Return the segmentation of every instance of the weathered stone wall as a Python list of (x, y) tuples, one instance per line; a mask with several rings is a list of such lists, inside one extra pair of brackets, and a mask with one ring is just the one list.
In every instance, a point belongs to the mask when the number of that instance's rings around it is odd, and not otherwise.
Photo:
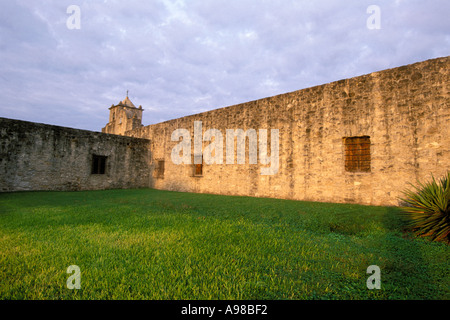
[[(409, 183), (443, 175), (450, 169), (450, 120), (449, 81), (450, 59), (445, 57), (387, 70), (259, 100), (168, 121), (127, 132), (130, 136), (151, 139), (153, 165), (157, 167), (158, 161), (164, 160), (164, 175), (154, 173), (154, 188), (183, 191), (331, 202), (341, 202), (377, 205), (398, 205), (398, 198)], [(265, 176), (260, 174), (262, 163), (249, 164), (247, 145), (246, 164), (226, 164), (225, 137), (226, 129), (279, 129), (279, 169), (277, 174)], [(175, 165), (171, 159), (172, 149), (180, 142), (171, 140), (171, 134), (175, 129), (184, 128), (189, 130), (192, 136), (194, 121), (202, 121), (203, 132), (208, 129), (217, 129), (221, 131), (224, 139), (223, 164), (203, 165), (203, 174), (200, 178), (193, 175), (195, 165)], [(370, 136), (370, 172), (346, 172), (344, 164), (344, 137)], [(203, 149), (210, 143), (203, 141)]]
[[(0, 118), (0, 191), (43, 190), (86, 190), (120, 188), (135, 188), (151, 186), (150, 164), (151, 160), (150, 149), (150, 141), (146, 140), (62, 127), (8, 119)], [(92, 167), (93, 155), (107, 156), (105, 174), (92, 174)]]

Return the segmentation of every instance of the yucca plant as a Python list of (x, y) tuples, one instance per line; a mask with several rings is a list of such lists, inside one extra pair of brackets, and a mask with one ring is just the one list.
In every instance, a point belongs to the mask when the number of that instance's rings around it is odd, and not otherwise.
[(403, 193), (405, 197), (400, 199), (405, 202), (407, 206), (402, 207), (404, 213), (408, 218), (408, 223), (417, 236), (429, 237), (434, 241), (443, 241), (448, 243), (450, 239), (450, 171), (448, 171), (446, 176), (442, 177), (438, 182), (432, 175), (432, 180), (426, 183), (418, 182), (417, 186), (412, 185), (414, 190), (405, 190)]

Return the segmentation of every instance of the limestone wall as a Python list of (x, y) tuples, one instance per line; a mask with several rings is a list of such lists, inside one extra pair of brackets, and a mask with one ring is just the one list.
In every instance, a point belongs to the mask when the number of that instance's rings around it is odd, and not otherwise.
[[(433, 173), (437, 178), (450, 169), (450, 119), (449, 80), (450, 58), (445, 57), (387, 70), (267, 98), (168, 121), (127, 132), (130, 136), (151, 139), (153, 165), (157, 170), (159, 161), (164, 161), (164, 172), (154, 171), (154, 186), (160, 189), (232, 195), (240, 195), (331, 202), (343, 202), (376, 205), (396, 205), (403, 189), (418, 179), (428, 179)], [(260, 163), (250, 164), (247, 150), (245, 164), (226, 164), (225, 137), (226, 129), (269, 129), (279, 129), (279, 171), (273, 175), (261, 175), (260, 169), (267, 166)], [(184, 128), (190, 131), (193, 140), (194, 121), (202, 121), (203, 133), (208, 129), (217, 129), (223, 133), (223, 164), (203, 165), (203, 174), (195, 177), (193, 164), (175, 165), (171, 159), (171, 152), (179, 142), (170, 140), (174, 129)], [(345, 156), (344, 137), (370, 136), (370, 172), (349, 172), (345, 170)], [(203, 149), (211, 142), (204, 141)]]
[[(85, 190), (119, 188), (151, 187), (150, 150), (148, 140), (113, 135), (22, 121), (0, 118), (0, 191), (47, 190)], [(105, 169), (104, 174), (92, 174), (93, 155), (106, 157)]]

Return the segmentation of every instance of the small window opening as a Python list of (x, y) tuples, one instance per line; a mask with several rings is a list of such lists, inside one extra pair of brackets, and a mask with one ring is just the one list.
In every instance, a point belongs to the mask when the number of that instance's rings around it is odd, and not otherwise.
[[(201, 155), (195, 155), (194, 157), (194, 176), (202, 176), (203, 174), (203, 156)], [(196, 159), (198, 160), (195, 161), (195, 159)], [(198, 162), (200, 163), (195, 163)]]
[(105, 174), (106, 166), (106, 161), (107, 157), (105, 156), (93, 155), (92, 164), (92, 169), (91, 173), (94, 174)]
[(164, 160), (158, 160), (157, 175), (156, 173), (157, 178), (161, 178), (160, 179), (164, 178), (165, 162)]
[(371, 147), (370, 137), (366, 136), (360, 137), (350, 137), (344, 138), (344, 142), (345, 152), (344, 156), (345, 166), (345, 170), (348, 172), (371, 172), (371, 162), (370, 145)]

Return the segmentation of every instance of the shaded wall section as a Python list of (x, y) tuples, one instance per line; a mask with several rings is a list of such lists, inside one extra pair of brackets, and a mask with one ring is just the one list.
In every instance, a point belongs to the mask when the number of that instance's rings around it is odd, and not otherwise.
[(114, 135), (10, 119), (0, 118), (0, 191), (49, 190), (85, 190), (151, 187), (150, 165), (151, 159), (149, 140)]

